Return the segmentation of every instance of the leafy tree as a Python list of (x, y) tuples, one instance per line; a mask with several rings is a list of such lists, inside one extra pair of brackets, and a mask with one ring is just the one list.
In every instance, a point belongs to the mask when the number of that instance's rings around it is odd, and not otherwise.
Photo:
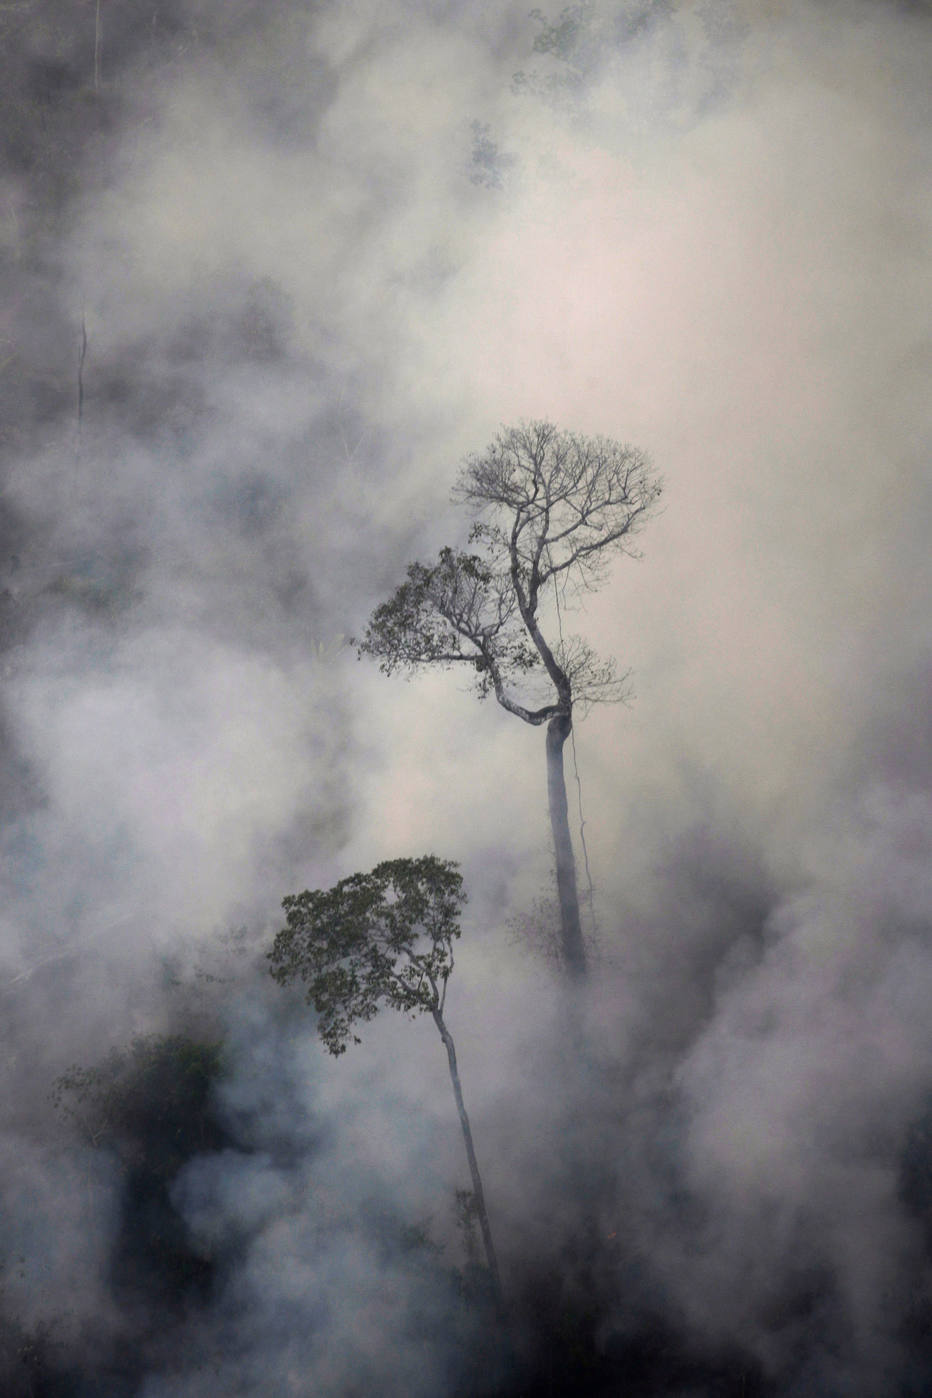
[[(632, 553), (631, 538), (656, 504), (662, 487), (643, 451), (606, 439), (562, 431), (547, 421), (531, 421), (502, 431), (484, 453), (467, 459), (453, 493), (476, 517), (469, 537), (474, 553), (443, 548), (434, 566), (413, 563), (405, 581), (373, 614), (357, 652), (378, 658), (383, 672), (414, 672), (424, 667), (464, 665), (474, 670), (480, 698), (493, 693), (500, 706), (532, 726), (547, 725), (546, 752), (549, 809), (555, 852), (563, 960), (570, 975), (581, 978), (587, 968), (569, 823), (562, 750), (572, 730), (574, 707), (622, 699), (625, 686), (612, 661), (601, 661), (580, 637), (563, 637), (560, 607), (572, 596), (593, 589), (604, 579), (611, 553)], [(545, 635), (542, 613), (548, 601), (556, 607), (557, 637)]]
[(411, 1016), (430, 1013), (447, 1053), (449, 1070), (472, 1180), (475, 1206), (496, 1301), (501, 1306), (500, 1277), (469, 1120), (464, 1103), (453, 1039), (443, 1016), (447, 986), (454, 965), (453, 942), (460, 936), (459, 913), (466, 896), (456, 864), (427, 856), (382, 862), (367, 874), (355, 873), (326, 890), (306, 891), (283, 899), (287, 925), (277, 935), (269, 955), (272, 976), (281, 986), (297, 982), (306, 986), (306, 1000), (318, 1011), (317, 1033), (332, 1056), (343, 1054), (348, 1042), (360, 1043), (354, 1026), (372, 1020), (384, 1004)]

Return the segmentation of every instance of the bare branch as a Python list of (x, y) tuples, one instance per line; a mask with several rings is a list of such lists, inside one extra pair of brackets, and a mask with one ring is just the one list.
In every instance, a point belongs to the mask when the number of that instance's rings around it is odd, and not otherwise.
[[(462, 471), (454, 494), (481, 515), (511, 514), (513, 524), (510, 541), (512, 554), (526, 570), (528, 579), (542, 588), (554, 574), (577, 568), (580, 582), (588, 586), (602, 571), (612, 550), (630, 551), (629, 540), (660, 497), (662, 486), (643, 451), (602, 438), (587, 438), (558, 430), (549, 423), (525, 423), (502, 432), (482, 456), (469, 459)], [(539, 567), (546, 547), (551, 561), (546, 568)]]
[[(547, 421), (531, 421), (502, 431), (484, 453), (466, 460), (453, 495), (468, 505), (476, 517), (469, 536), (476, 553), (443, 548), (434, 567), (411, 564), (405, 583), (373, 615), (357, 653), (377, 657), (384, 672), (415, 671), (426, 665), (467, 665), (473, 669), (480, 698), (493, 693), (501, 706), (533, 726), (570, 713), (575, 699), (588, 704), (623, 699), (625, 682), (577, 641), (572, 655), (549, 642), (541, 625), (541, 602), (571, 581), (579, 592), (592, 588), (602, 578), (612, 552), (634, 553), (631, 541), (658, 501), (662, 487), (643, 451), (600, 437), (590, 438), (562, 431)], [(532, 703), (522, 690), (536, 675), (546, 675), (552, 697), (545, 703)]]

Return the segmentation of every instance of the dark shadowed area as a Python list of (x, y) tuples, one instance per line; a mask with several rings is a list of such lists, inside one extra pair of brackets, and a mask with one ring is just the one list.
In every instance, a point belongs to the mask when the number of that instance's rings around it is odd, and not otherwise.
[[(524, 5), (414, 0), (22, 0), (0, 6), (0, 992), (4, 1115), (0, 1136), (0, 1390), (14, 1398), (403, 1395), (407, 1397), (920, 1398), (932, 1391), (932, 491), (929, 472), (930, 5), (914, 0), (592, 0), (528, 13)], [(594, 591), (541, 614), (631, 672), (631, 702), (578, 713), (566, 768), (589, 974), (570, 1007), (561, 970), (542, 738), (446, 672), (390, 678), (350, 645), (416, 560), (468, 547), (469, 514), (449, 496), (463, 461), (508, 425), (540, 420), (646, 451), (666, 481), (662, 507)], [(328, 1057), (300, 989), (274, 985), (266, 956), (282, 923), (281, 900), (392, 860), (430, 855), (459, 864), (469, 898), (443, 1013), (455, 1040), (509, 1316), (503, 1327), (493, 1305), (445, 1057), (429, 1016), (380, 1013), (344, 1056)]]

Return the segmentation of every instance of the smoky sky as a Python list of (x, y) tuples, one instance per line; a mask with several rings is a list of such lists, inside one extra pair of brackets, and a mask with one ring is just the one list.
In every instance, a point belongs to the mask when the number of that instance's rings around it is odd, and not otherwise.
[[(410, 1259), (383, 1251), (351, 1220), (386, 1208), (431, 1224), (452, 1250), (449, 1196), (465, 1178), (441, 1053), (427, 1024), (377, 1022), (345, 1059), (325, 1060), (308, 1016), (264, 984), (261, 962), (284, 895), (406, 853), (460, 860), (471, 897), (449, 1003), (507, 1279), (563, 1243), (578, 1220), (559, 1143), (570, 1129), (591, 1149), (606, 1292), (605, 1345), (650, 1312), (720, 1354), (739, 1348), (775, 1395), (919, 1393), (929, 1356), (915, 1339), (932, 1287), (928, 1242), (904, 1191), (904, 1160), (932, 1098), (929, 676), (932, 669), (928, 399), (929, 13), (923, 4), (619, 0), (539, 13), (491, 3), (37, 3), (1, 13), (3, 166), (0, 170), (2, 520), (2, 984), (8, 1121), (0, 1147), (0, 1188), (15, 1224), (3, 1301), (24, 1328), (61, 1315), (116, 1335), (126, 1323), (102, 1259), (118, 1224), (112, 1161), (67, 1153), (44, 1102), (54, 1075), (209, 1005), (232, 1046), (220, 1098), (228, 1145), (186, 1166), (173, 1198), (192, 1236), (226, 1249), (227, 1287), (189, 1335), (190, 1362), (152, 1350), (138, 1392), (152, 1398), (201, 1393), (204, 1355), (229, 1354), (218, 1392), (285, 1393), (312, 1371), (320, 1392), (454, 1393), (449, 1344), (429, 1340), (454, 1305)], [(441, 673), (403, 683), (356, 659), (350, 640), (415, 559), (467, 538), (468, 520), (449, 498), (459, 462), (507, 424), (532, 417), (638, 444), (665, 478), (664, 506), (599, 590), (550, 615), (631, 670), (632, 701), (578, 721), (569, 778), (594, 889), (587, 1084), (566, 1086), (554, 968), (519, 932), (551, 893), (542, 736)], [(222, 991), (237, 928), (259, 970)]]

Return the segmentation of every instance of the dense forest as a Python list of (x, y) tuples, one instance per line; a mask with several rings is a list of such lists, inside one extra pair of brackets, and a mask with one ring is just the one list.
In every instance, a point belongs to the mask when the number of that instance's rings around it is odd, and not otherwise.
[(545, 10), (474, 0), (18, 0), (0, 6), (0, 829), (3, 1122), (0, 1139), (0, 1392), (12, 1398), (340, 1398), (374, 1394), (412, 1398), (922, 1398), (932, 1392), (932, 766), (928, 420), (930, 5), (911, 0), (590, 0)]

